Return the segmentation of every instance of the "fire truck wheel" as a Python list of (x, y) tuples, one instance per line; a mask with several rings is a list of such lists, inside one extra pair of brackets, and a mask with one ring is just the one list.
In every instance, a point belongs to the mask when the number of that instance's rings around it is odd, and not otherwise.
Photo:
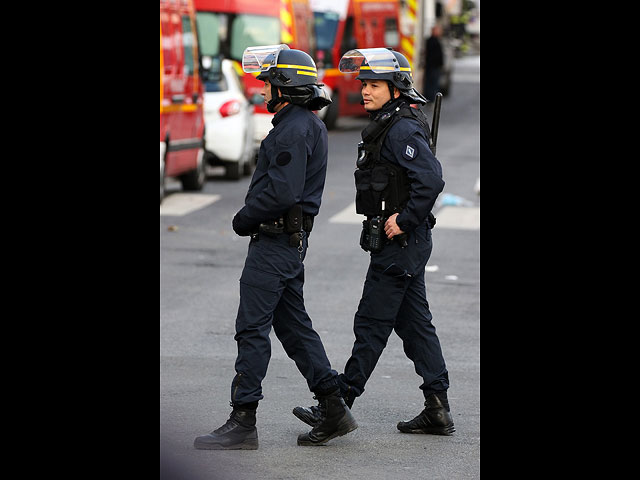
[(161, 203), (164, 197), (165, 191), (165, 164), (164, 160), (161, 161), (160, 170), (160, 203)]
[(206, 179), (206, 168), (204, 160), (204, 148), (199, 148), (197, 155), (197, 168), (179, 177), (183, 189), (187, 191), (198, 191), (203, 189)]

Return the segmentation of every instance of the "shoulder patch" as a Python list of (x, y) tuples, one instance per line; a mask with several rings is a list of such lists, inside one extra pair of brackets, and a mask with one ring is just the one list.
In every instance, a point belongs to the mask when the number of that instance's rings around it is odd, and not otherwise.
[(285, 166), (286, 165), (290, 162), (292, 157), (290, 153), (287, 151), (283, 152), (282, 152), (277, 155), (276, 160), (277, 165), (281, 166)]
[(406, 144), (403, 153), (403, 157), (408, 160), (410, 161), (414, 159), (418, 154), (418, 150), (416, 145), (411, 143), (407, 143), (409, 144)]

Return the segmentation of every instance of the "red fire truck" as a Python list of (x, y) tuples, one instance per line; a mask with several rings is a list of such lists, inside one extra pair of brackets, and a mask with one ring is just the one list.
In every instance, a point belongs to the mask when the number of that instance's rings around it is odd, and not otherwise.
[[(241, 64), (243, 52), (248, 46), (286, 44), (293, 49), (301, 49), (313, 55), (314, 48), (313, 19), (308, 0), (195, 0), (196, 14), (201, 55), (205, 56), (229, 58), (239, 63), (237, 70), (242, 71)], [(256, 79), (257, 74), (242, 73), (247, 98), (258, 96), (255, 107), (255, 139), (257, 146), (272, 127), (271, 121), (273, 114), (268, 112), (259, 94), (264, 84)]]
[(360, 48), (391, 47), (400, 50), (399, 19), (400, 11), (399, 0), (310, 0), (315, 22), (316, 44), (316, 61), (318, 68), (318, 82), (324, 83), (331, 91), (333, 103), (320, 113), (328, 129), (334, 128), (338, 116), (357, 116), (367, 114), (361, 104), (361, 82), (354, 79), (358, 74), (343, 74), (338, 71), (338, 63), (343, 54), (351, 49)]
[(199, 75), (197, 39), (195, 33), (195, 12), (192, 0), (160, 0), (160, 203), (164, 195), (164, 177), (179, 177), (184, 190), (201, 190), (206, 180), (203, 158), (203, 137), (204, 129), (203, 106), (203, 86)]

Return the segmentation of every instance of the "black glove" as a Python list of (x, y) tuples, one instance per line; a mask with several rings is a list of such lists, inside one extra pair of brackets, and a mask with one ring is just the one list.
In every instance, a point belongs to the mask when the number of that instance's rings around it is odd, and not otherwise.
[(232, 222), (232, 226), (235, 233), (240, 236), (248, 236), (253, 233), (254, 225), (250, 218), (244, 215), (239, 212), (234, 217)]

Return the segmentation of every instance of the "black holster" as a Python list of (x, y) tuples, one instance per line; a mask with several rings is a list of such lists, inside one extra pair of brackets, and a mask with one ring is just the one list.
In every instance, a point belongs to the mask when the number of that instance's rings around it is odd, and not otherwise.
[(261, 223), (259, 227), (259, 233), (273, 237), (284, 233), (290, 235), (290, 246), (298, 246), (301, 244), (303, 231), (310, 233), (313, 227), (314, 217), (312, 216), (303, 214), (302, 205), (297, 204), (292, 207), (281, 217), (275, 220)]
[(280, 219), (261, 223), (259, 226), (259, 234), (263, 234), (267, 236), (274, 237), (280, 234), (284, 233), (284, 227), (283, 222), (281, 217)]
[(384, 223), (382, 217), (377, 216), (363, 221), (363, 228), (360, 240), (360, 245), (363, 250), (373, 253), (378, 253), (382, 251), (385, 245), (386, 237), (384, 231)]
[(300, 204), (296, 204), (288, 210), (285, 214), (283, 218), (284, 228), (284, 232), (289, 234), (298, 233), (303, 230), (303, 216), (302, 207)]

